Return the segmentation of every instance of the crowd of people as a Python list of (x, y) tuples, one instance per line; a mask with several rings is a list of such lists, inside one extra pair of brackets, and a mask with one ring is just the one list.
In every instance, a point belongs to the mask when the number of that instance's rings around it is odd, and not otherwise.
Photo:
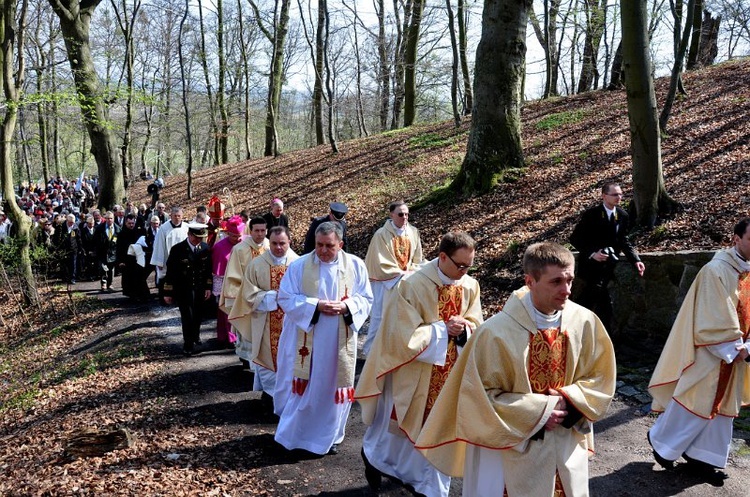
[[(301, 255), (294, 252), (283, 201), (275, 198), (264, 216), (226, 216), (216, 196), (188, 222), (182, 208), (157, 203), (154, 211), (117, 206), (102, 215), (95, 210), (81, 220), (71, 211), (50, 235), (66, 258), (65, 274), (72, 283), (94, 262), (103, 290), (111, 289), (114, 271), (121, 270), (123, 293), (135, 299), (149, 298), (148, 276), (153, 270), (163, 303), (179, 307), (185, 357), (201, 352), (201, 322), (216, 312), (216, 340), (254, 372), (253, 389), (261, 392), (262, 406), (279, 417), (274, 440), (286, 449), (323, 456), (338, 454), (353, 401), (359, 401), (366, 428), (361, 451), (367, 483), (377, 491), (384, 475), (400, 480), (422, 496), (447, 497), (452, 476), (462, 476), (465, 496), (516, 496), (588, 496), (588, 459), (593, 449), (594, 423), (605, 415), (615, 392), (616, 369), (614, 347), (609, 332), (613, 316), (608, 288), (618, 259), (624, 256), (641, 277), (647, 269), (627, 237), (629, 216), (620, 206), (622, 187), (611, 182), (601, 187), (602, 202), (583, 213), (569, 240), (579, 255), (554, 242), (531, 243), (522, 260), (524, 284), (511, 295), (499, 313), (484, 321), (478, 282), (467, 273), (474, 267), (477, 244), (467, 232), (449, 232), (441, 237), (437, 258), (425, 260), (419, 231), (409, 223), (409, 206), (401, 201), (390, 203), (388, 220), (373, 234), (364, 260), (346, 251), (346, 204), (332, 201), (328, 214), (311, 219)], [(734, 229), (734, 246), (721, 251), (700, 273), (683, 304), (649, 386), (659, 417), (647, 435), (657, 463), (670, 471), (681, 456), (690, 470), (712, 482), (723, 480), (732, 436), (732, 420), (750, 400), (750, 282), (750, 219), (742, 219)], [(355, 379), (359, 332), (368, 329), (363, 349), (366, 359), (358, 383)], [(574, 296), (573, 281), (579, 276), (582, 282)]]

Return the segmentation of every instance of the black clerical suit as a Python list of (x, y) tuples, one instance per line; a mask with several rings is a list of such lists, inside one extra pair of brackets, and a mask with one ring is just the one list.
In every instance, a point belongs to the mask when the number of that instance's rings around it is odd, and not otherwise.
[(611, 328), (612, 309), (611, 300), (607, 287), (613, 277), (616, 261), (611, 255), (607, 261), (601, 262), (594, 260), (591, 256), (598, 251), (610, 247), (618, 258), (623, 254), (633, 264), (641, 260), (627, 238), (630, 225), (628, 213), (616, 205), (614, 216), (609, 216), (603, 204), (587, 210), (583, 213), (570, 238), (570, 242), (579, 252), (576, 276), (585, 282), (585, 286), (574, 300), (581, 305), (595, 312), (607, 328)]
[(212, 289), (212, 278), (211, 257), (208, 245), (204, 242), (200, 242), (195, 251), (187, 239), (172, 247), (166, 263), (167, 273), (164, 279), (164, 296), (173, 298), (180, 311), (185, 353), (192, 353), (195, 344), (200, 342), (200, 327), (206, 302), (205, 293)]
[(105, 222), (99, 225), (96, 230), (97, 248), (97, 255), (100, 266), (101, 284), (102, 288), (111, 289), (116, 263), (116, 254), (117, 240), (121, 229), (115, 224), (111, 225), (112, 233), (108, 231), (108, 224)]
[(344, 219), (336, 220), (331, 221), (330, 214), (324, 216), (313, 218), (305, 238), (302, 255), (312, 252), (315, 248), (315, 231), (323, 222), (332, 222), (339, 223), (342, 230), (342, 240), (344, 243), (342, 250), (347, 251), (346, 222)]

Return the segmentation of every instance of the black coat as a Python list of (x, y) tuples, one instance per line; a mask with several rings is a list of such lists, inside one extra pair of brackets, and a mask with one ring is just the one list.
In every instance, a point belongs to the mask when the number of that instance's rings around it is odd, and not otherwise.
[(632, 263), (640, 261), (639, 256), (628, 240), (627, 236), (630, 226), (629, 214), (619, 207), (615, 207), (616, 219), (614, 224), (609, 220), (605, 207), (601, 204), (597, 206), (584, 211), (570, 238), (570, 242), (579, 252), (579, 264), (578, 273), (583, 279), (604, 271), (611, 273), (614, 265), (609, 261), (605, 263), (596, 262), (590, 258), (592, 254), (606, 247), (612, 247), (618, 257), (622, 254)]
[(128, 256), (128, 250), (131, 244), (133, 244), (144, 234), (144, 230), (137, 227), (132, 229), (124, 228), (120, 230), (116, 246), (116, 255), (117, 263), (125, 263)]
[[(302, 254), (306, 254), (315, 250), (315, 232), (319, 225), (330, 220), (330, 215), (326, 215), (321, 217), (313, 218), (312, 220), (305, 238)], [(346, 222), (343, 219), (332, 222), (338, 222), (342, 229), (343, 237), (343, 250), (347, 252)]]
[(166, 265), (167, 273), (164, 282), (164, 297), (174, 297), (178, 303), (182, 300), (192, 299), (193, 292), (203, 292), (212, 288), (211, 254), (208, 246), (205, 242), (201, 242), (196, 253), (192, 250), (187, 239), (173, 246), (169, 254)]
[(99, 225), (96, 230), (97, 250), (97, 256), (101, 264), (113, 264), (116, 262), (117, 252), (117, 242), (120, 232), (120, 228), (115, 224), (113, 224), (114, 234), (110, 240), (107, 233), (107, 225), (105, 221)]
[(82, 246), (81, 232), (76, 224), (74, 224), (73, 228), (69, 230), (66, 222), (59, 228), (59, 232), (57, 240), (59, 249), (66, 254), (77, 254), (81, 253), (83, 249)]

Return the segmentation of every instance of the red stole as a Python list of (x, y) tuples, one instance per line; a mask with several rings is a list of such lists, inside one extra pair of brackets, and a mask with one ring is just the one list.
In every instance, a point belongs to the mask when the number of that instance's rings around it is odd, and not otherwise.
[[(277, 371), (277, 360), (279, 340), (281, 333), (283, 324), (284, 312), (282, 308), (277, 306), (277, 309), (269, 313), (269, 329), (271, 353), (273, 367), (273, 371)], [(284, 276), (287, 266), (283, 265), (270, 265), (270, 289), (278, 291), (282, 277)]]

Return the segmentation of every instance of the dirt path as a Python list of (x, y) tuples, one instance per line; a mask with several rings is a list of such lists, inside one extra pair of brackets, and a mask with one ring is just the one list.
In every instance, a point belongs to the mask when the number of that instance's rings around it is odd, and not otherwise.
[[(304, 460), (294, 458), (274, 443), (275, 417), (263, 410), (259, 392), (251, 392), (252, 374), (243, 368), (232, 350), (220, 349), (213, 338), (215, 321), (207, 321), (202, 328), (203, 347), (200, 353), (190, 359), (181, 357), (181, 334), (177, 310), (152, 304), (125, 315), (115, 326), (126, 327), (134, 333), (158, 334), (163, 340), (163, 352), (176, 358), (167, 363), (163, 378), (178, 395), (185, 416), (194, 419), (197, 427), (205, 420), (218, 430), (220, 443), (203, 440), (205, 446), (186, 454), (186, 471), (197, 460), (211, 460), (212, 466), (228, 475), (224, 485), (234, 495), (311, 496), (374, 496), (367, 486), (359, 453), (365, 427), (361, 421), (359, 407), (354, 404), (347, 429), (347, 436), (338, 455)], [(744, 496), (750, 483), (748, 472), (750, 457), (734, 451), (726, 471), (729, 477), (720, 488), (702, 482), (681, 467), (670, 473), (654, 466), (644, 434), (655, 418), (643, 414), (642, 407), (617, 398), (613, 403), (606, 418), (596, 425), (596, 455), (591, 461), (590, 489), (593, 496), (619, 496), (658, 497), (678, 495), (689, 496)], [(257, 477), (259, 490), (241, 485), (232, 486), (231, 474), (251, 471)], [(412, 494), (397, 482), (385, 479), (378, 496), (407, 496)], [(451, 496), (461, 495), (461, 480), (455, 479), (451, 489)], [(103, 294), (102, 297), (118, 304), (122, 301), (117, 294)], [(736, 439), (737, 447), (746, 447), (744, 439)]]

